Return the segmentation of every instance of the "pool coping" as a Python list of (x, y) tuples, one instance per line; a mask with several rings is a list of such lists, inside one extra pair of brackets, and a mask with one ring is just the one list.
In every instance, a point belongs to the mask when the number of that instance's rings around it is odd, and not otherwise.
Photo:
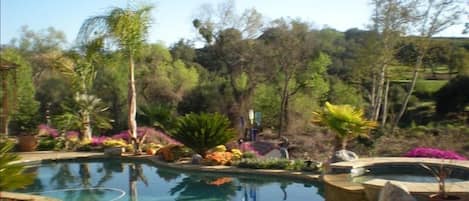
[[(378, 165), (394, 165), (417, 164), (422, 163), (436, 165), (442, 164), (452, 166), (469, 170), (469, 161), (452, 160), (446, 159), (422, 158), (392, 157), (380, 157), (378, 158), (363, 158), (347, 162), (340, 162), (331, 164), (331, 170), (338, 172), (338, 174), (328, 174), (324, 176), (323, 181), (327, 184), (344, 190), (353, 193), (363, 192), (369, 190), (379, 191), (389, 180), (379, 179), (373, 179), (362, 184), (353, 182), (350, 179), (350, 169)], [(399, 183), (405, 186), (411, 193), (419, 195), (420, 194), (430, 194), (438, 192), (438, 185), (435, 183), (412, 182), (394, 181), (390, 181), (394, 183)], [(463, 181), (461, 182), (452, 182), (447, 185), (447, 192), (466, 195), (469, 194), (469, 181)]]

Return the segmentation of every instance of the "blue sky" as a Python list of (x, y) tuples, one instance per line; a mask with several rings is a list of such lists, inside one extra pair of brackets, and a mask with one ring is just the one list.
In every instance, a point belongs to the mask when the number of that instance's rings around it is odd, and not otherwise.
[[(102, 14), (114, 7), (123, 7), (127, 6), (127, 0), (0, 0), (0, 43), (5, 44), (19, 35), (21, 26), (25, 25), (36, 31), (44, 29), (51, 26), (65, 32), (68, 41), (73, 42), (82, 22), (88, 17)], [(371, 8), (367, 0), (235, 0), (236, 7), (239, 12), (249, 8), (255, 8), (266, 17), (271, 20), (282, 17), (300, 18), (314, 24), (317, 29), (327, 26), (343, 31), (353, 27), (364, 28), (369, 23)], [(168, 46), (182, 38), (192, 39), (196, 36), (191, 22), (193, 17), (202, 4), (210, 3), (215, 5), (223, 0), (146, 0), (156, 6), (152, 14), (154, 21), (149, 36), (149, 42), (162, 42)], [(448, 36), (468, 37), (468, 35), (460, 35), (464, 26), (460, 25), (447, 30), (439, 35)]]

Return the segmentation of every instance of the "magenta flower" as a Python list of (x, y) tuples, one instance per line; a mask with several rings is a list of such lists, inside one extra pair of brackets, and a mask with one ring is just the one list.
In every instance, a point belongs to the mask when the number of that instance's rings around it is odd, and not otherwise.
[(446, 150), (442, 150), (434, 148), (418, 147), (407, 152), (404, 156), (409, 157), (419, 157), (438, 158), (445, 159), (464, 160), (468, 160), (464, 156), (460, 155), (455, 152)]
[(67, 139), (78, 138), (79, 136), (79, 132), (75, 131), (67, 131), (66, 133), (66, 137)]
[(59, 132), (55, 129), (45, 124), (41, 124), (39, 125), (38, 126), (38, 134), (44, 136), (48, 136), (50, 137), (55, 138), (59, 136)]
[(98, 137), (92, 137), (90, 144), (93, 146), (102, 146), (104, 142), (107, 138), (108, 137), (102, 136)]
[[(146, 139), (149, 140), (157, 141), (158, 143), (167, 144), (181, 144), (181, 143), (168, 136), (168, 135), (162, 132), (158, 131), (153, 128), (147, 127), (141, 127), (137, 128), (137, 135), (139, 138), (146, 134)], [(113, 139), (122, 139), (126, 141), (130, 141), (130, 136), (128, 130), (125, 130), (112, 136)]]

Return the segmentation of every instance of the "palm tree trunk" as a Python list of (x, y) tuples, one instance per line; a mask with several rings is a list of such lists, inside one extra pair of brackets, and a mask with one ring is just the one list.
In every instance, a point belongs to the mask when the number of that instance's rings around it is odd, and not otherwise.
[(128, 122), (129, 132), (132, 139), (132, 141), (134, 148), (134, 153), (137, 154), (141, 153), (140, 147), (138, 142), (137, 129), (137, 123), (135, 118), (136, 116), (136, 91), (135, 86), (134, 69), (135, 71), (133, 57), (131, 53), (129, 53), (129, 68), (128, 99)]
[(91, 140), (92, 136), (92, 133), (90, 119), (90, 115), (88, 111), (84, 111), (82, 115), (82, 129), (83, 127), (82, 136), (82, 140), (87, 141)]

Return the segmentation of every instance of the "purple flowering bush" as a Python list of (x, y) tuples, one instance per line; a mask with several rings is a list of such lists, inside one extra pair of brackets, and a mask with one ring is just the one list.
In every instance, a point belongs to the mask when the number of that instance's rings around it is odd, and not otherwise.
[(437, 158), (446, 159), (463, 160), (467, 160), (467, 158), (452, 151), (438, 149), (434, 148), (418, 147), (407, 152), (404, 156), (407, 157), (420, 157)]
[(92, 137), (90, 144), (92, 146), (96, 146), (94, 147), (101, 146), (102, 146), (104, 142), (109, 138), (105, 136), (100, 136), (98, 137)]
[(39, 125), (38, 126), (38, 136), (42, 136), (47, 137), (56, 138), (60, 135), (59, 134), (58, 130), (51, 127), (45, 124), (41, 124)]
[[(141, 127), (137, 128), (137, 134), (140, 139), (145, 133), (146, 135), (146, 142), (148, 142), (160, 144), (180, 144), (179, 142), (170, 137), (166, 134), (160, 131), (155, 130), (154, 128), (146, 127)], [(112, 136), (113, 139), (120, 139), (124, 140), (128, 142), (130, 141), (130, 136), (127, 129)]]

